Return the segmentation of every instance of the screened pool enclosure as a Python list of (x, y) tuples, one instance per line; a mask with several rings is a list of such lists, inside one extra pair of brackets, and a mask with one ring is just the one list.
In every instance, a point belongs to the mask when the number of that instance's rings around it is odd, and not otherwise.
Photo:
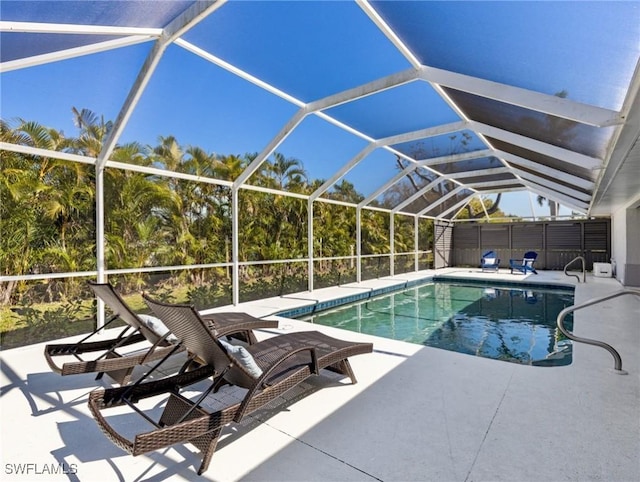
[[(613, 218), (613, 236), (627, 241), (612, 247), (621, 271), (640, 276), (634, 224), (640, 202), (639, 108), (640, 2), (442, 2), (65, 1), (4, 1), (0, 6), (2, 125), (2, 231), (0, 293), (3, 305), (28, 321), (40, 303), (58, 302), (52, 320), (77, 313), (72, 300), (91, 298), (84, 288), (87, 279), (115, 282), (126, 293), (148, 290), (206, 308), (433, 267), (434, 227), (459, 223), (539, 219), (538, 200), (550, 206), (546, 218)], [(98, 306), (98, 323), (105, 317)]]

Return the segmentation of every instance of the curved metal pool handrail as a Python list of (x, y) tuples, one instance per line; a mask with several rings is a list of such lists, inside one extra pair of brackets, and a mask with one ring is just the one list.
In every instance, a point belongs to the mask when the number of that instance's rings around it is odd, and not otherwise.
[(564, 318), (569, 313), (610, 299), (629, 294), (632, 294), (640, 297), (640, 291), (626, 289), (601, 297), (591, 299), (586, 302), (568, 307), (564, 309), (558, 314), (557, 321), (557, 325), (560, 331), (568, 338), (574, 341), (593, 345), (601, 347), (610, 352), (614, 358), (614, 373), (621, 374), (628, 374), (622, 368), (622, 361), (618, 352), (611, 346), (606, 343), (596, 340), (579, 337), (568, 331), (564, 326)]
[(567, 269), (573, 262), (577, 260), (581, 260), (582, 262), (582, 267), (583, 283), (586, 282), (586, 261), (584, 257), (582, 256), (577, 256), (565, 265), (564, 270), (564, 274), (568, 276), (575, 276), (578, 280), (579, 283), (580, 281), (580, 277), (576, 274), (571, 274), (567, 273)]

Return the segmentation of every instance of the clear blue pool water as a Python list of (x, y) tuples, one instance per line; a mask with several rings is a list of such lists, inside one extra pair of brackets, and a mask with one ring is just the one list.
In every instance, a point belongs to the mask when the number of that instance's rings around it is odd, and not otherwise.
[[(573, 304), (573, 289), (488, 285), (455, 282), (437, 281), (304, 316), (299, 318), (310, 322), (443, 349), (478, 356), (522, 364), (541, 366), (555, 366), (571, 364), (572, 346), (570, 341), (565, 339), (556, 326), (557, 315), (563, 309)], [(572, 318), (570, 314), (565, 320), (567, 328), (572, 329)]]

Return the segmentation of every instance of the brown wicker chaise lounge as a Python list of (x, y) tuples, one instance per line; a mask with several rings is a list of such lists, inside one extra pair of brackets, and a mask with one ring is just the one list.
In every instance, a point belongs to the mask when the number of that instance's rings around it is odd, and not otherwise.
[[(123, 320), (127, 324), (116, 338), (98, 341), (86, 341), (100, 330), (99, 328), (76, 343), (46, 345), (44, 352), (48, 364), (53, 371), (61, 375), (71, 375), (85, 373), (97, 373), (96, 379), (100, 379), (106, 373), (119, 384), (124, 385), (129, 384), (134, 367), (138, 365), (162, 359), (185, 349), (175, 342), (176, 338), (164, 327), (155, 330), (143, 320), (153, 320), (145, 315), (139, 315), (130, 308), (110, 283), (97, 283), (89, 281), (89, 285), (95, 293), (112, 310), (113, 315), (101, 329), (106, 327), (117, 319)], [(204, 317), (211, 328), (215, 328), (219, 335), (234, 335), (249, 343), (253, 343), (257, 340), (251, 330), (261, 328), (277, 328), (277, 321), (264, 320), (241, 313), (215, 313)], [(141, 342), (147, 342), (136, 350), (122, 353), (122, 349)], [(83, 359), (82, 355), (93, 354), (92, 359)]]
[[(127, 387), (95, 390), (89, 395), (89, 408), (104, 434), (122, 449), (135, 456), (175, 444), (189, 442), (200, 450), (202, 459), (198, 475), (207, 470), (223, 427), (230, 422), (240, 422), (243, 418), (325, 368), (348, 376), (353, 384), (357, 382), (348, 360), (351, 356), (373, 352), (373, 344), (352, 342), (336, 339), (315, 331), (309, 331), (277, 335), (248, 346), (244, 355), (248, 353), (260, 372), (255, 374), (233, 352), (235, 348), (224, 345), (193, 307), (184, 305), (172, 305), (155, 301), (145, 296), (147, 302), (157, 316), (162, 319), (189, 352), (195, 354), (204, 364), (200, 370), (215, 366), (214, 380), (195, 402), (178, 392), (190, 382), (177, 375), (170, 383), (167, 379), (140, 384), (132, 391), (127, 392)], [(136, 434), (132, 441), (116, 431), (103, 415), (102, 410), (127, 404), (156, 426), (153, 430)], [(207, 411), (201, 404), (212, 391), (216, 391), (223, 383), (230, 383), (248, 389), (242, 401), (213, 412)], [(163, 393), (169, 396), (159, 421), (154, 421), (136, 405), (139, 401)], [(195, 372), (188, 372), (183, 375), (197, 378)]]

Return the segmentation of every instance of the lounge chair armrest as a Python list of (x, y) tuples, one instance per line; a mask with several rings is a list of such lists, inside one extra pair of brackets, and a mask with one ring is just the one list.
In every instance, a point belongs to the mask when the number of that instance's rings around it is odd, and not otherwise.
[(278, 360), (264, 371), (249, 390), (245, 396), (234, 418), (234, 421), (238, 422), (242, 419), (249, 404), (258, 391), (268, 385), (267, 381), (273, 372), (286, 361), (293, 356), (305, 351), (309, 351), (311, 356), (310, 369), (311, 373), (315, 374), (319, 374), (320, 369), (319, 368), (316, 349), (314, 346), (304, 346), (291, 351)]
[(267, 380), (272, 373), (282, 364), (292, 357), (304, 351), (310, 351), (311, 359), (310, 367), (313, 374), (318, 374), (320, 370), (319, 369), (316, 350), (314, 346), (303, 346), (289, 352), (284, 356), (280, 358), (263, 372), (261, 376), (256, 381), (250, 391), (254, 390), (257, 388), (268, 385)]
[[(155, 429), (149, 432), (136, 433), (133, 440), (128, 436), (121, 435), (101, 413), (105, 407), (101, 399), (103, 390), (97, 390), (90, 393), (88, 402), (89, 408), (98, 425), (105, 435), (116, 445), (132, 455), (140, 455), (160, 448), (164, 448), (174, 444), (189, 441), (201, 449), (209, 440), (214, 439), (210, 451), (215, 450), (215, 445), (223, 426), (231, 421), (237, 405), (233, 405), (213, 413), (209, 413), (198, 407), (188, 419), (178, 423), (167, 423), (165, 427)], [(178, 416), (183, 412), (192, 408), (192, 403), (180, 395), (171, 393), (167, 405), (173, 404), (172, 410)], [(208, 464), (208, 459), (204, 460), (201, 469), (205, 469)], [(201, 440), (204, 435), (205, 441)]]

